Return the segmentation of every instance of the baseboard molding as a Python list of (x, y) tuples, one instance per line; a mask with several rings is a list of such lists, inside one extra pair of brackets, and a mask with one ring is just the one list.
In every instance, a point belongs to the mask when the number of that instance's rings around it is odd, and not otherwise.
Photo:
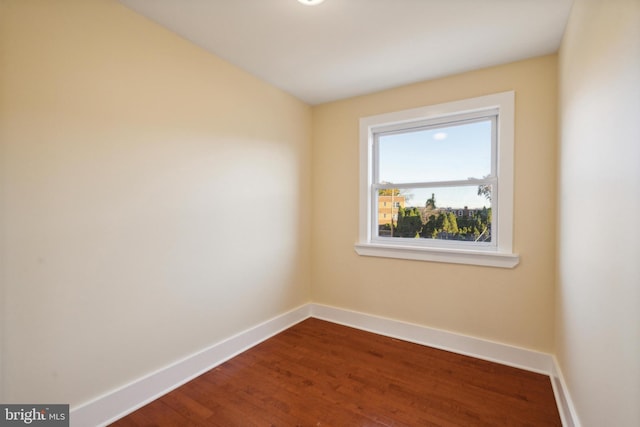
[(363, 330), (431, 347), (449, 351), (535, 372), (550, 375), (553, 371), (553, 361), (550, 354), (543, 353), (441, 330), (395, 320), (318, 304), (311, 304), (311, 316)]
[(554, 371), (551, 376), (551, 380), (562, 421), (563, 427), (581, 427), (581, 425), (567, 386), (559, 364), (555, 356), (552, 355), (554, 363)]
[(222, 363), (278, 333), (309, 317), (311, 307), (307, 304), (264, 322), (201, 351), (185, 358), (129, 384), (106, 394), (94, 400), (70, 410), (70, 425), (75, 427), (96, 426), (105, 426), (130, 413)]
[(311, 304), (311, 316), (320, 319), (423, 345), (498, 363), (550, 376), (550, 378), (563, 427), (581, 427), (556, 359), (553, 355), (459, 334), (400, 321), (319, 304)]
[(531, 371), (550, 376), (562, 422), (564, 427), (580, 427), (570, 396), (555, 357), (548, 354), (454, 333), (363, 313), (319, 304), (307, 304), (262, 323), (118, 389), (71, 410), (71, 426), (104, 426), (130, 413), (231, 358), (299, 322), (307, 318), (312, 317), (407, 341)]

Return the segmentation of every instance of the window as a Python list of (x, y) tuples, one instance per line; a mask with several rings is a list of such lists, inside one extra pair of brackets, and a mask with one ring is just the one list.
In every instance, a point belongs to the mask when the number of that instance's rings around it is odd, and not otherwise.
[[(361, 177), (360, 188), (360, 237), (355, 250), (361, 255), (470, 264), (511, 268), (518, 264), (520, 258), (512, 253), (513, 197), (514, 92), (505, 92), (487, 96), (363, 118), (360, 122)], [(393, 208), (385, 208), (389, 201)]]

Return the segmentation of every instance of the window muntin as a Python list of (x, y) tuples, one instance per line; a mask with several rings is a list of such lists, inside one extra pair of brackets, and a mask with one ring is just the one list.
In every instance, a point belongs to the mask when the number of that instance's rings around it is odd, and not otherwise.
[[(512, 253), (513, 219), (513, 162), (514, 140), (514, 91), (362, 118), (360, 122), (360, 238), (354, 249), (361, 255), (493, 266), (511, 268), (519, 263), (519, 256)], [(444, 232), (435, 238), (421, 237), (430, 234), (424, 230), (411, 238), (412, 229), (408, 228), (392, 237), (390, 231), (381, 232), (380, 217), (386, 217), (386, 223), (404, 218), (407, 214), (425, 216), (425, 205), (417, 214), (414, 209), (435, 193), (436, 209), (451, 208), (449, 213), (459, 218), (474, 217), (481, 213), (489, 220), (486, 229), (466, 227), (465, 233)], [(491, 136), (480, 138), (471, 148), (462, 142), (455, 143), (453, 136), (473, 127), (486, 128), (491, 127)], [(431, 150), (424, 150), (423, 154), (412, 152), (411, 144), (402, 146), (402, 137), (411, 138), (414, 133), (424, 139), (430, 137)], [(435, 144), (448, 140), (453, 152), (473, 154), (464, 159), (454, 154), (433, 155)], [(387, 207), (385, 213), (379, 212), (381, 201), (395, 203), (388, 196), (391, 188), (399, 192), (401, 202), (398, 208)], [(385, 151), (397, 141), (400, 148), (394, 162), (402, 167), (394, 168), (394, 163)], [(425, 163), (434, 166), (426, 170), (420, 166)], [(479, 233), (483, 236), (479, 239), (469, 237)], [(416, 227), (416, 218), (408, 220)], [(461, 234), (453, 240), (452, 234)], [(460, 192), (466, 194), (461, 200)]]

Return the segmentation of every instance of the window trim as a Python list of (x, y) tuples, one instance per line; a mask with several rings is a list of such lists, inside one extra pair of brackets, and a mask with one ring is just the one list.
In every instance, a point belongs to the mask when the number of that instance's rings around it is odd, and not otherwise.
[[(515, 92), (510, 91), (473, 98), (360, 118), (360, 182), (359, 239), (354, 248), (359, 255), (428, 261), (512, 268), (519, 264), (519, 256), (513, 253), (513, 209)], [(490, 112), (497, 109), (498, 114), (497, 131), (496, 176), (498, 184), (493, 220), (496, 236), (496, 245), (471, 247), (463, 242), (457, 243), (413, 244), (407, 240), (383, 242), (373, 237), (373, 190), (374, 133), (384, 130), (408, 128), (427, 121), (445, 122), (449, 119), (464, 119), (464, 115), (474, 115), (480, 112)]]

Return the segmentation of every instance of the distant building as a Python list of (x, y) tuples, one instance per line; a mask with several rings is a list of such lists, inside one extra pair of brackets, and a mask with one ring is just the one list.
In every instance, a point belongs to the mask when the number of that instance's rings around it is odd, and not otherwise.
[(459, 218), (468, 218), (473, 217), (478, 210), (479, 209), (469, 209), (466, 205), (463, 209), (457, 208), (446, 208), (446, 212), (449, 213), (454, 213), (455, 216)]
[(430, 216), (436, 216), (440, 215), (444, 213), (452, 213), (459, 219), (463, 218), (465, 219), (470, 218), (474, 218), (477, 213), (482, 211), (482, 209), (476, 208), (469, 208), (466, 206), (463, 208), (451, 208), (453, 207), (435, 208), (435, 209), (428, 207), (419, 208), (421, 215), (423, 223), (427, 222)]
[(472, 217), (474, 216), (476, 211), (474, 209), (470, 209), (466, 206), (465, 205), (464, 209), (460, 210), (457, 211), (457, 216), (467, 218)]
[(378, 198), (378, 225), (382, 225), (391, 224), (392, 220), (397, 221), (399, 207), (405, 208), (405, 197), (397, 195), (393, 196), (389, 195), (379, 195)]

